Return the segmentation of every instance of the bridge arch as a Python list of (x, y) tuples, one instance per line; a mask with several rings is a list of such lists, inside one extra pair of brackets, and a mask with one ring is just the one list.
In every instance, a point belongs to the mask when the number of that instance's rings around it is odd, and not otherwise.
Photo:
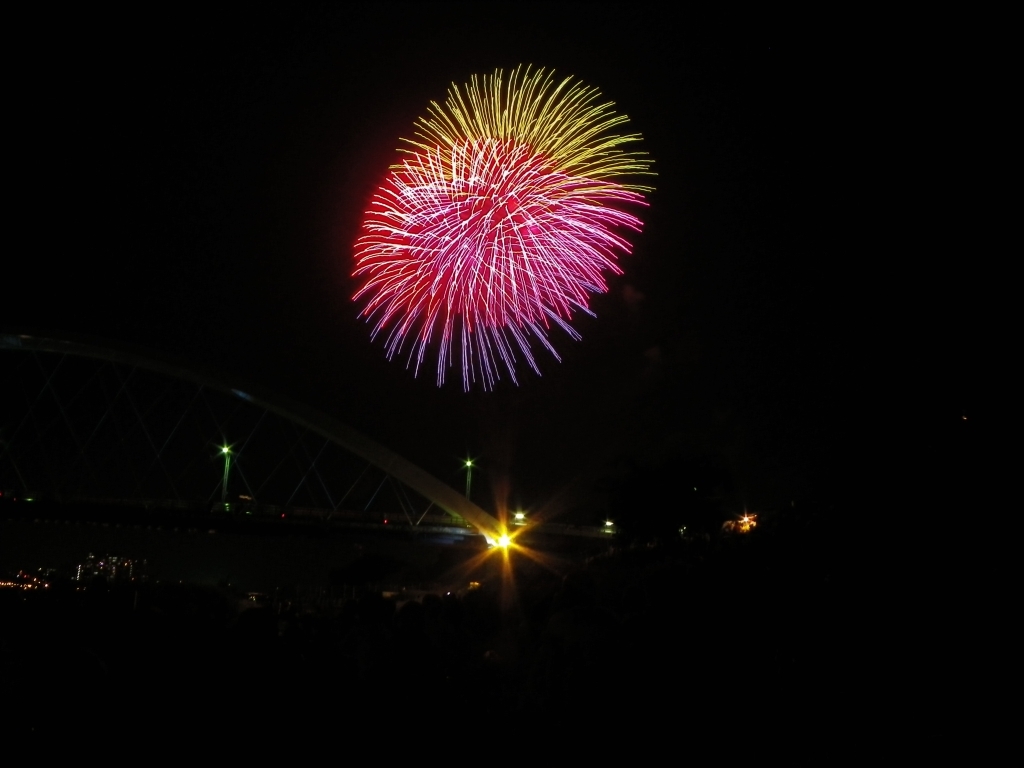
[[(221, 375), (159, 357), (147, 350), (134, 349), (125, 345), (90, 339), (58, 338), (45, 335), (14, 333), (0, 333), (0, 350), (44, 353), (96, 360), (134, 369), (140, 369), (222, 393), (286, 420), (308, 432), (319, 436), (376, 467), (422, 496), (449, 515), (464, 520), (486, 536), (494, 538), (500, 535), (501, 526), (497, 519), (467, 498), (413, 463), (335, 418), (283, 396), (268, 392), (260, 388), (229, 381)], [(0, 444), (0, 456), (8, 447)]]

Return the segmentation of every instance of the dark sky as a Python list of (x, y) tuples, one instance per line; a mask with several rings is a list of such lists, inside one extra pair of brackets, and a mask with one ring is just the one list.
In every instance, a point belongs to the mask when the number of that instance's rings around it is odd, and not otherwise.
[[(843, 115), (837, 109), (838, 56), (774, 46), (769, 39), (737, 50), (695, 46), (674, 16), (638, 6), (562, 8), (375, 4), (357, 7), (182, 14), (147, 11), (135, 18), (93, 16), (40, 22), (7, 118), (18, 122), (22, 197), (14, 225), (27, 233), (20, 248), (6, 254), (1, 327), (81, 334), (141, 345), (289, 395), (335, 415), (459, 488), (458, 457), (475, 455), (483, 473), (507, 481), (511, 502), (537, 506), (570, 486), (585, 491), (623, 461), (669, 476), (678, 462), (707, 456), (732, 472), (739, 496), (754, 507), (830, 490), (846, 424), (851, 255), (846, 233), (830, 224), (844, 162), (836, 159)], [(641, 235), (608, 294), (593, 298), (594, 318), (575, 318), (582, 342), (555, 336), (562, 363), (540, 354), (541, 378), (525, 371), (518, 388), (504, 382), (494, 393), (463, 393), (457, 376), (439, 391), (429, 371), (416, 380), (400, 361), (388, 362), (352, 303), (352, 247), (369, 198), (430, 99), (443, 100), (450, 82), (522, 63), (546, 67), (599, 88), (642, 134), (658, 175)]]

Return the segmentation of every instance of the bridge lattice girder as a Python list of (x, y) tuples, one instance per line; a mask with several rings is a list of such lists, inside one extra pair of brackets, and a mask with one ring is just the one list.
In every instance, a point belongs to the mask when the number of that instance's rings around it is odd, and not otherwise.
[(487, 537), (496, 537), (501, 529), (498, 520), (467, 498), (416, 465), (337, 419), (284, 397), (265, 392), (256, 387), (240, 386), (217, 375), (191, 366), (160, 359), (148, 352), (130, 349), (122, 346), (88, 340), (59, 339), (36, 335), (0, 334), (0, 349), (86, 358), (132, 369), (141, 369), (219, 392), (275, 415), (308, 432), (314, 434), (375, 466), (425, 498), (450, 515), (463, 519)]

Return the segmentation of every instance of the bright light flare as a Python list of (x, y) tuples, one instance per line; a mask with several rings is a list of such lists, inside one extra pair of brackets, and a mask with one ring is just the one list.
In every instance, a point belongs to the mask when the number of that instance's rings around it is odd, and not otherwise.
[(489, 535), (485, 535), (485, 539), (490, 547), (495, 547), (507, 550), (513, 544), (514, 536), (509, 534), (507, 531), (493, 536)]

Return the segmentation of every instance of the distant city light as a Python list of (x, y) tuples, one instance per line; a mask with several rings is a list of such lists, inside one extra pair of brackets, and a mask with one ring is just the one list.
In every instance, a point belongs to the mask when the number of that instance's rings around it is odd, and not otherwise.
[(15, 589), (23, 591), (41, 589), (49, 589), (50, 583), (38, 577), (29, 574), (22, 570), (19, 570), (14, 580), (0, 580), (0, 589)]
[(739, 533), (749, 533), (757, 524), (756, 520), (757, 514), (744, 513), (742, 517), (738, 520), (732, 520), (726, 521), (723, 525), (723, 531)]

